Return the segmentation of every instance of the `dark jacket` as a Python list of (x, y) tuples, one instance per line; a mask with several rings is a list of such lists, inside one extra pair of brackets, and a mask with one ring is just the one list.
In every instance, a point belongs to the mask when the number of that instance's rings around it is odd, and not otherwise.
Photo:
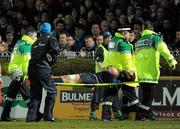
[(60, 50), (59, 45), (59, 43), (56, 38), (49, 36), (51, 35), (42, 34), (38, 39), (33, 45), (32, 47), (31, 58), (29, 64), (30, 65), (31, 65), (44, 68), (50, 68), (50, 66), (54, 64), (56, 62), (57, 56)]

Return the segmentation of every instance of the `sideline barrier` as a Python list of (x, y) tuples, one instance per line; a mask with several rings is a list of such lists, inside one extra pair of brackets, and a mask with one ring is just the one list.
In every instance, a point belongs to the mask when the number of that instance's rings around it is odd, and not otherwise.
[[(62, 119), (88, 119), (89, 112), (90, 108), (90, 104), (92, 92), (92, 88), (90, 87), (83, 88), (81, 87), (73, 87), (66, 85), (68, 86), (58, 86), (57, 89), (57, 96), (55, 105), (54, 109), (54, 113), (55, 117)], [(159, 117), (170, 118), (180, 118), (180, 76), (175, 76), (177, 77), (161, 77), (159, 82), (159, 86), (157, 87), (156, 98), (153, 102), (153, 107), (158, 115)], [(25, 118), (27, 113), (27, 108), (20, 94), (16, 97), (16, 99), (12, 108), (11, 116), (15, 118)], [(4, 76), (2, 77), (3, 81), (3, 89), (2, 87), (3, 93), (3, 100), (5, 99), (6, 95), (6, 89), (10, 82), (10, 80), (8, 76)], [(100, 108), (97, 112), (97, 117), (101, 119), (101, 106), (100, 104)], [(0, 109), (0, 116), (3, 106), (1, 104)]]
[[(67, 86), (58, 86), (57, 88), (57, 92), (58, 91), (56, 100), (54, 108), (54, 113), (55, 117), (62, 119), (88, 119), (90, 109), (90, 105), (92, 93), (92, 88), (75, 88)], [(101, 114), (101, 107), (103, 106), (99, 105), (100, 109), (96, 112), (98, 118), (100, 118)]]
[[(81, 87), (86, 85), (84, 84), (78, 88), (77, 87), (73, 87), (67, 83), (63, 85), (65, 86), (58, 86), (58, 95), (56, 101), (54, 113), (56, 117), (64, 119), (88, 119), (89, 112), (90, 108), (90, 97), (92, 93), (92, 89), (87, 87), (88, 88), (83, 88)], [(180, 118), (180, 76), (171, 77), (167, 76), (169, 77), (161, 77), (159, 82), (159, 86), (157, 88), (156, 93), (156, 97), (153, 102), (153, 107), (155, 110), (158, 116), (164, 118)], [(97, 117), (101, 119), (101, 104), (100, 106), (100, 110), (97, 111)], [(77, 84), (73, 84), (73, 85), (78, 86)]]

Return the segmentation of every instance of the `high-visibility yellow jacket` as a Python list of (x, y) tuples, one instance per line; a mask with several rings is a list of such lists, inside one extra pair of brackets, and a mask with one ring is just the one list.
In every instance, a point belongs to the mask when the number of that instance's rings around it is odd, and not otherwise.
[(27, 35), (24, 35), (16, 44), (13, 50), (10, 61), (8, 68), (9, 73), (10, 73), (15, 70), (19, 70), (23, 72), (23, 75), (24, 77), (27, 76), (28, 68), (29, 61), (31, 57), (31, 49), (32, 45), (35, 41)]
[[(134, 56), (134, 52), (133, 47), (125, 38), (125, 36), (119, 33), (115, 33), (115, 35), (112, 39), (112, 40), (109, 44), (108, 51), (109, 49), (108, 60), (109, 61), (108, 63), (109, 65), (114, 67), (120, 70), (125, 70), (130, 72), (130, 71), (135, 73), (136, 77), (137, 75), (136, 72), (135, 61)], [(126, 85), (134, 87), (138, 86), (138, 83), (133, 83), (129, 84)], [(137, 77), (136, 78), (135, 81), (137, 81)]]
[(140, 39), (135, 43), (135, 57), (137, 70), (138, 74), (138, 78), (139, 82), (154, 83), (158, 83), (158, 81), (160, 74), (159, 64), (160, 60), (160, 54), (166, 60), (170, 67), (178, 63), (177, 62), (174, 58), (172, 54), (170, 52), (166, 44), (161, 38), (158, 34), (153, 31), (145, 29), (143, 32)]

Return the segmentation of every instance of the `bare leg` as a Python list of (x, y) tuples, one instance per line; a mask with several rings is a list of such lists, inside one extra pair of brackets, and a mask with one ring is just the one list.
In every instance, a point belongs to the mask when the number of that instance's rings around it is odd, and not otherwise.
[(73, 74), (71, 75), (66, 75), (55, 77), (53, 78), (61, 78), (62, 79), (64, 83), (81, 83), (80, 74)]

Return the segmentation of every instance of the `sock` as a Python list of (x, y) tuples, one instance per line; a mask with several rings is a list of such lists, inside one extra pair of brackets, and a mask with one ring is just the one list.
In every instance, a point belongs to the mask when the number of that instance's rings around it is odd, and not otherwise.
[(119, 111), (115, 112), (115, 117), (117, 118), (122, 117), (122, 113), (119, 109)]
[(93, 112), (91, 111), (89, 116), (94, 117), (95, 117), (96, 113), (95, 111)]

